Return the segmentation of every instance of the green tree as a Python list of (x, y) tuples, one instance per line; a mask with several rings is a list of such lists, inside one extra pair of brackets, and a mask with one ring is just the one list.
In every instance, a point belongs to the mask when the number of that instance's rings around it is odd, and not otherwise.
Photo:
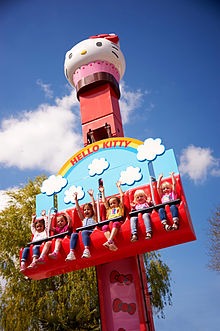
[(159, 317), (165, 318), (164, 309), (166, 305), (172, 305), (171, 279), (170, 275), (171, 271), (167, 265), (162, 261), (161, 256), (158, 251), (155, 251), (144, 254), (145, 267), (148, 282), (149, 290), (151, 294), (151, 302), (154, 313)]
[(220, 273), (220, 202), (215, 211), (209, 219), (208, 218), (209, 226), (208, 234), (209, 240), (209, 251), (210, 261), (208, 265), (209, 268), (217, 272), (218, 273)]
[[(10, 198), (9, 206), (0, 213), (0, 236), (1, 240), (0, 251), (0, 274), (3, 278), (2, 285), (2, 290), (0, 294), (0, 312), (1, 320), (0, 325), (2, 330), (36, 330), (99, 330), (99, 309), (95, 267), (89, 268), (38, 281), (27, 279), (19, 273), (19, 261), (18, 256), (20, 248), (25, 246), (30, 240), (30, 222), (32, 214), (35, 210), (35, 196), (39, 193), (42, 182), (46, 177), (40, 176), (33, 180), (29, 180), (27, 185), (13, 192), (6, 192)], [(167, 265), (162, 262), (160, 256), (156, 251), (145, 255), (145, 263), (148, 280), (152, 294), (151, 298), (153, 306), (158, 314), (163, 315), (164, 306), (171, 303), (170, 278), (170, 271)]]

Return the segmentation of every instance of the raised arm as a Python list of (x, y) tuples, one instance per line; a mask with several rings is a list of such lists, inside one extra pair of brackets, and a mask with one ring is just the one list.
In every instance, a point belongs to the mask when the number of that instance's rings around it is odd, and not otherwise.
[(44, 208), (41, 213), (41, 214), (44, 218), (46, 215), (46, 210)]
[(163, 177), (163, 173), (162, 172), (159, 176), (157, 183), (157, 190), (160, 197), (161, 199), (162, 195), (161, 182), (161, 181)]
[(35, 212), (32, 216), (31, 229), (32, 234), (34, 235), (36, 232), (36, 230), (34, 224), (36, 219), (36, 215)]
[(41, 213), (42, 217), (43, 216), (45, 224), (45, 230), (48, 231), (48, 217), (46, 215), (46, 211), (44, 208)]
[(172, 179), (172, 189), (174, 193), (175, 195), (176, 193), (176, 179), (174, 175), (174, 172), (171, 172), (170, 175)]
[(101, 191), (102, 198), (102, 202), (103, 202), (106, 209), (106, 210), (109, 209), (108, 203), (107, 203), (105, 195), (104, 188), (105, 187), (101, 186), (99, 188), (100, 193)]
[(68, 222), (68, 226), (71, 227), (72, 225), (72, 220), (69, 214), (65, 211), (63, 213), (66, 217)]
[(55, 215), (51, 215), (50, 218), (50, 224), (49, 231), (53, 231), (54, 232), (55, 231), (55, 227), (53, 227), (52, 223), (53, 225), (53, 220), (55, 217)]
[(80, 208), (77, 197), (77, 192), (74, 193), (75, 204), (78, 215), (82, 222), (84, 220), (84, 216)]
[(93, 207), (94, 217), (97, 222), (97, 209), (93, 193), (94, 193), (94, 190), (91, 189), (87, 191), (91, 198), (92, 205)]
[(121, 188), (121, 183), (122, 182), (118, 181), (117, 180), (116, 185), (118, 188), (120, 195), (120, 200), (122, 207), (124, 204), (124, 194)]

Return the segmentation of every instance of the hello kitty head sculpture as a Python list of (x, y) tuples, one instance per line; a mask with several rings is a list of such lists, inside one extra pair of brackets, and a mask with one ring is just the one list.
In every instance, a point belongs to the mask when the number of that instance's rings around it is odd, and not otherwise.
[(77, 89), (77, 93), (101, 84), (106, 81), (111, 84), (113, 88), (118, 89), (119, 80), (123, 77), (125, 70), (125, 62), (123, 54), (120, 49), (118, 36), (114, 34), (102, 34), (100, 35), (94, 36), (75, 45), (71, 50), (66, 53), (64, 68), (65, 76), (71, 85)]

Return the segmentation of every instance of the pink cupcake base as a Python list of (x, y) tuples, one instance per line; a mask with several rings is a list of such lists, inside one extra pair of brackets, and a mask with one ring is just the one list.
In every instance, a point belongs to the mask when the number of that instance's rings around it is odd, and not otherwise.
[(120, 77), (119, 73), (115, 66), (112, 64), (106, 61), (97, 60), (99, 61), (91, 62), (86, 65), (84, 65), (77, 69), (75, 73), (73, 75), (73, 82), (75, 86), (76, 86), (78, 82), (82, 79), (95, 73), (104, 72), (111, 74), (116, 80), (119, 84)]

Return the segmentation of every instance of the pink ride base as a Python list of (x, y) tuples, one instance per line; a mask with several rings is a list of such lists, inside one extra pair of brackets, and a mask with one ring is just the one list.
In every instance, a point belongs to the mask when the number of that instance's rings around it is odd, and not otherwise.
[(101, 303), (100, 307), (105, 315), (105, 321), (103, 321), (102, 326), (103, 331), (124, 329), (125, 330), (133, 330), (140, 331), (140, 320), (145, 320), (144, 316), (140, 316), (137, 293), (136, 294), (138, 278), (134, 271), (133, 258), (129, 258), (101, 265), (98, 269), (99, 295), (101, 299), (100, 302)]

